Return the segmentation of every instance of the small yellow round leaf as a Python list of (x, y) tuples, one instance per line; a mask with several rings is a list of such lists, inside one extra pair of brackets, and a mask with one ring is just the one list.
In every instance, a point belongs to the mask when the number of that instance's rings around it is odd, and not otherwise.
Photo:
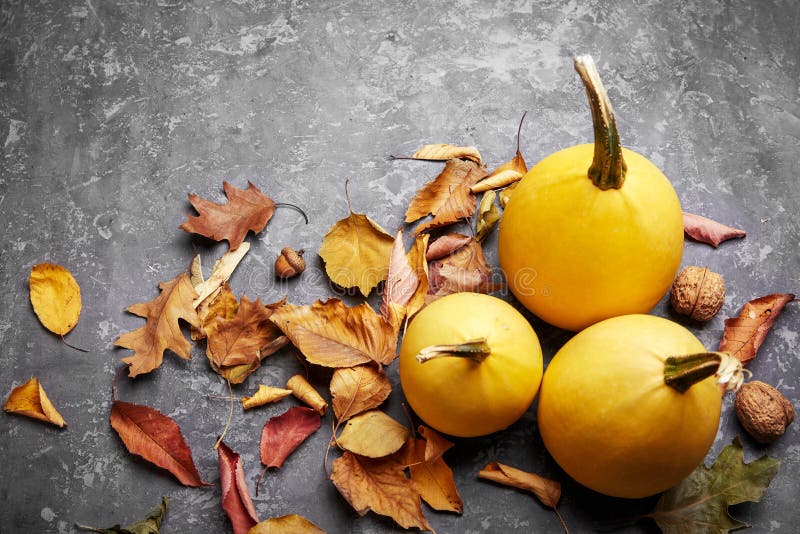
[(31, 271), (29, 282), (30, 286), (30, 297), (33, 308), (41, 323), (49, 330), (54, 333), (62, 336), (69, 332), (77, 323), (81, 309), (81, 300), (80, 289), (74, 278), (68, 270), (61, 266), (49, 263), (43, 263), (34, 266)]

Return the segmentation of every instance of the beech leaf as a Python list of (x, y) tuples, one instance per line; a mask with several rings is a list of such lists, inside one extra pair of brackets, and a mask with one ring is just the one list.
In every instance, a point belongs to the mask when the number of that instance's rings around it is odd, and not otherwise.
[(311, 384), (301, 375), (297, 374), (289, 379), (286, 386), (298, 400), (303, 402), (312, 408), (322, 416), (326, 413), (328, 407), (327, 403)]
[(131, 313), (146, 319), (146, 324), (138, 329), (121, 335), (114, 343), (115, 345), (134, 350), (133, 356), (121, 359), (129, 365), (129, 376), (134, 377), (140, 374), (147, 373), (157, 368), (162, 364), (164, 350), (170, 349), (183, 359), (190, 359), (191, 346), (180, 330), (179, 319), (183, 319), (192, 325), (199, 326), (199, 320), (193, 305), (196, 294), (187, 273), (183, 272), (172, 280), (159, 284), (161, 292), (157, 298), (150, 302), (134, 304), (126, 310)]
[[(211, 275), (208, 279), (203, 280), (196, 284), (192, 281), (193, 286), (198, 295), (192, 304), (196, 309), (207, 299), (212, 299), (218, 294), (225, 283), (228, 282), (234, 271), (245, 255), (250, 249), (250, 243), (244, 242), (235, 250), (228, 251), (216, 261), (212, 269)], [(197, 272), (191, 274), (197, 279)]]
[(228, 200), (228, 204), (218, 204), (207, 200), (193, 194), (189, 194), (189, 200), (199, 216), (188, 215), (186, 221), (178, 227), (190, 233), (202, 235), (216, 241), (228, 240), (231, 250), (237, 250), (250, 230), (257, 233), (264, 229), (274, 213), (276, 204), (249, 181), (247, 189), (239, 189), (224, 180), (223, 189)]
[(162, 495), (161, 502), (148, 512), (147, 516), (141, 520), (122, 528), (119, 524), (106, 528), (99, 528), (80, 525), (76, 525), (79, 529), (106, 534), (159, 534), (161, 524), (166, 514), (169, 503), (168, 497)]
[(685, 233), (695, 240), (711, 245), (716, 248), (721, 243), (729, 239), (746, 236), (746, 232), (720, 223), (708, 218), (699, 215), (683, 212), (683, 220)]
[(350, 368), (339, 368), (333, 374), (330, 384), (333, 410), (339, 422), (343, 422), (355, 415), (377, 407), (386, 399), (391, 392), (392, 388), (390, 381), (384, 372), (370, 365), (365, 364)]
[(487, 191), (483, 196), (479, 205), (476, 226), (476, 238), (478, 242), (482, 242), (491, 232), (500, 220), (500, 216), (499, 211), (494, 202), (497, 195), (494, 191)]
[(380, 310), (382, 317), (398, 332), (406, 312), (407, 306), (415, 294), (420, 282), (415, 270), (411, 266), (404, 247), (402, 230), (399, 230), (395, 239), (390, 258), (388, 274), (382, 298)]
[(390, 517), (402, 527), (407, 529), (416, 527), (422, 530), (433, 530), (423, 514), (419, 497), (411, 480), (405, 476), (403, 463), (392, 457), (377, 459), (366, 458), (346, 451), (342, 456), (333, 462), (331, 480), (337, 489), (359, 515), (364, 515), (371, 510), (378, 514)]
[(276, 402), (292, 394), (292, 390), (273, 387), (260, 384), (256, 392), (251, 396), (245, 396), (241, 398), (242, 405), (244, 410), (253, 408)]
[(795, 299), (795, 294), (771, 294), (750, 301), (744, 305), (737, 317), (726, 319), (724, 332), (718, 350), (728, 352), (740, 360), (744, 366), (754, 359), (759, 348), (765, 339), (773, 324), (787, 303)]
[(36, 377), (32, 377), (30, 380), (23, 384), (14, 388), (9, 395), (3, 407), (4, 411), (22, 415), (52, 424), (61, 428), (65, 427), (66, 423), (63, 418), (53, 405)]
[(421, 426), (420, 430), (424, 430), (425, 440), (416, 439), (412, 441), (414, 449), (414, 454), (410, 467), (410, 476), (422, 498), (435, 510), (463, 513), (463, 502), (455, 485), (453, 473), (442, 457), (443, 453), (454, 445), (431, 429)]
[(64, 337), (76, 324), (79, 318), (82, 306), (80, 288), (71, 273), (64, 267), (49, 263), (33, 265), (29, 278), (30, 298), (34, 310), (42, 325), (50, 331)]
[(233, 527), (234, 534), (247, 534), (249, 530), (259, 522), (258, 516), (248, 491), (243, 468), (239, 454), (230, 449), (224, 442), (220, 442), (217, 450), (219, 460), (221, 495), (222, 493), (222, 508), (227, 514)]
[(561, 486), (559, 482), (548, 479), (536, 474), (520, 470), (513, 467), (496, 462), (490, 462), (479, 472), (478, 477), (533, 493), (546, 506), (555, 509), (560, 498), (561, 492)]
[(321, 426), (321, 417), (319, 413), (311, 408), (296, 406), (289, 409), (281, 415), (270, 418), (263, 427), (260, 444), (261, 461), (268, 468), (280, 468), (286, 459), (295, 449)]
[(470, 236), (457, 233), (449, 233), (439, 237), (431, 243), (427, 250), (426, 257), (427, 261), (435, 261), (447, 257), (468, 244), (474, 239)]
[(140, 456), (149, 462), (169, 471), (185, 486), (198, 486), (209, 485), (201, 479), (193, 461), (190, 449), (185, 440), (178, 425), (172, 419), (152, 407), (115, 400), (112, 404), (110, 423), (119, 436), (130, 453)]
[(764, 456), (748, 464), (744, 463), (744, 456), (741, 444), (737, 436), (731, 444), (723, 448), (711, 468), (701, 464), (685, 480), (662, 495), (649, 517), (656, 521), (664, 534), (681, 534), (687, 532), (702, 534), (726, 534), (731, 530), (747, 527), (748, 525), (731, 517), (727, 507), (746, 502), (759, 502), (767, 488), (778, 471), (780, 464), (780, 460)]
[(353, 307), (347, 307), (340, 299), (331, 299), (324, 302), (318, 301), (309, 306), (298, 306), (287, 304), (272, 314), (271, 319), (303, 354), (310, 363), (330, 367), (349, 367), (374, 361), (385, 365), (394, 360), (396, 348), (396, 336), (391, 326), (366, 303)]
[(259, 523), (250, 529), (249, 534), (325, 534), (325, 532), (312, 522), (296, 513), (268, 519)]
[(404, 445), (409, 434), (408, 429), (380, 410), (371, 410), (351, 417), (347, 422), (340, 436), (335, 441), (341, 448), (359, 455), (374, 458), (384, 457), (398, 451)]
[(449, 144), (431, 144), (429, 145), (424, 145), (411, 156), (412, 159), (417, 159), (439, 161), (443, 161), (460, 158), (470, 160), (480, 164), (482, 160), (481, 156), (477, 148), (473, 147), (469, 147), (457, 146)]

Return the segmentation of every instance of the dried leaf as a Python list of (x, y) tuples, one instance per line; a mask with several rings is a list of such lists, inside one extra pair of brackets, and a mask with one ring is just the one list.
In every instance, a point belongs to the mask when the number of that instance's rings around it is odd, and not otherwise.
[(233, 527), (234, 534), (247, 534), (249, 530), (259, 522), (258, 516), (248, 491), (244, 473), (239, 454), (230, 449), (224, 442), (220, 442), (218, 449), (220, 476), (220, 482), (222, 497), (222, 507), (227, 514)]
[(746, 502), (759, 502), (770, 483), (779, 470), (780, 460), (764, 456), (748, 464), (744, 463), (743, 449), (737, 436), (732, 444), (724, 447), (711, 468), (701, 464), (682, 482), (662, 495), (650, 516), (658, 525), (664, 534), (681, 534), (687, 532), (702, 534), (725, 534), (732, 530), (747, 527), (748, 525), (731, 517), (727, 507)]
[(215, 368), (227, 367), (244, 364), (251, 364), (265, 358), (260, 349), (282, 335), (279, 329), (270, 321), (270, 317), (275, 309), (262, 304), (259, 298), (253, 303), (244, 294), (241, 299), (235, 316), (230, 319), (216, 318), (217, 325), (216, 329), (208, 334), (207, 354)]
[(193, 461), (190, 449), (185, 440), (179, 427), (172, 419), (152, 407), (113, 400), (110, 418), (111, 425), (121, 438), (128, 451), (170, 472), (185, 486), (202, 486), (208, 484), (201, 479)]
[(429, 235), (425, 234), (416, 237), (415, 241), (407, 255), (409, 264), (414, 271), (415, 275), (419, 282), (413, 295), (406, 306), (406, 317), (409, 318), (414, 316), (425, 304), (429, 286), (428, 262), (426, 260), (426, 251), (428, 247)]
[(454, 444), (432, 429), (421, 424), (418, 429), (418, 430), (425, 439), (426, 446), (424, 453), (424, 461), (429, 462), (433, 462), (439, 458), (448, 450), (454, 446)]
[[(198, 295), (193, 304), (196, 310), (206, 299), (213, 299), (220, 291), (223, 286), (230, 278), (233, 272), (250, 248), (250, 243), (244, 242), (235, 250), (230, 250), (217, 260), (213, 266), (211, 276), (206, 280), (198, 284), (192, 284)], [(192, 275), (196, 277), (196, 273)]]
[(49, 263), (33, 265), (29, 278), (30, 298), (34, 311), (42, 324), (46, 328), (57, 335), (64, 336), (74, 327), (78, 320), (82, 308), (80, 288), (71, 273), (63, 267)]
[(432, 508), (442, 511), (449, 511), (461, 514), (463, 510), (463, 502), (455, 485), (453, 473), (440, 455), (431, 460), (426, 460), (428, 442), (418, 439), (413, 440), (414, 454), (413, 461), (409, 467), (411, 479), (420, 495)]
[(429, 294), (436, 298), (458, 292), (466, 292), (489, 293), (499, 289), (503, 286), (492, 282), (492, 270), (486, 260), (480, 243), (473, 239), (468, 244), (449, 256), (429, 264), (430, 279)]
[(520, 137), (522, 125), (527, 112), (522, 115), (519, 125), (516, 138), (516, 153), (514, 158), (500, 166), (483, 180), (474, 185), (471, 189), (473, 193), (477, 193), (493, 189), (497, 189), (518, 182), (527, 173), (528, 169), (520, 151)]
[(371, 510), (379, 514), (391, 517), (402, 527), (407, 529), (416, 527), (422, 530), (432, 530), (422, 512), (420, 498), (411, 481), (404, 474), (404, 465), (395, 458), (391, 457), (376, 460), (362, 457), (346, 451), (342, 456), (334, 461), (331, 480), (341, 494), (360, 516)]
[(494, 202), (497, 195), (494, 191), (487, 191), (483, 196), (478, 209), (478, 215), (476, 223), (476, 237), (477, 241), (482, 242), (484, 238), (488, 236), (500, 220), (500, 216), (499, 211)]
[(513, 487), (534, 493), (537, 497), (544, 505), (555, 509), (560, 498), (561, 492), (561, 486), (559, 482), (548, 479), (535, 474), (524, 471), (496, 462), (491, 462), (479, 472), (478, 477), (492, 481), (504, 485)]
[(727, 226), (705, 217), (685, 212), (683, 212), (683, 220), (685, 233), (695, 240), (711, 245), (716, 248), (721, 243), (729, 239), (746, 236), (746, 232), (742, 230)]
[(194, 194), (189, 194), (189, 200), (199, 215), (197, 216), (187, 215), (187, 221), (178, 227), (190, 233), (202, 235), (216, 241), (228, 240), (231, 250), (236, 250), (242, 243), (248, 231), (259, 232), (264, 228), (271, 218), (275, 210), (275, 203), (249, 181), (247, 189), (239, 189), (227, 182), (223, 182), (223, 189), (228, 200), (228, 204), (218, 204), (204, 199)]
[(398, 451), (404, 444), (409, 434), (408, 429), (380, 410), (372, 410), (351, 417), (346, 424), (341, 434), (335, 441), (341, 448), (359, 455), (374, 458), (384, 457)]
[(465, 159), (473, 161), (479, 164), (482, 163), (482, 158), (477, 148), (473, 147), (465, 147), (446, 144), (431, 144), (429, 145), (424, 145), (411, 156), (412, 159), (418, 159), (440, 161), (444, 161), (454, 159)]
[(118, 524), (108, 528), (99, 528), (80, 525), (76, 525), (79, 529), (106, 534), (159, 534), (161, 524), (167, 511), (169, 503), (168, 497), (162, 496), (160, 503), (148, 512), (147, 516), (143, 519), (125, 527), (122, 527)]
[(36, 377), (32, 377), (29, 381), (13, 389), (6, 401), (3, 408), (5, 412), (15, 413), (53, 424), (62, 428), (66, 426), (66, 422), (50, 401), (43, 388)]
[(505, 209), (510, 199), (513, 192), (519, 183), (517, 182), (499, 192), (499, 200), (501, 207)]
[(251, 396), (246, 396), (241, 398), (242, 405), (244, 410), (253, 408), (276, 402), (292, 394), (291, 390), (268, 386), (261, 384), (255, 394)]
[(318, 301), (310, 306), (297, 306), (288, 304), (273, 313), (271, 319), (303, 354), (310, 363), (330, 367), (349, 367), (373, 361), (386, 365), (395, 359), (396, 339), (393, 328), (366, 303), (353, 307), (348, 307), (338, 299), (331, 299), (324, 302)]
[(126, 310), (147, 320), (145, 325), (131, 332), (122, 334), (114, 343), (118, 346), (134, 350), (133, 356), (125, 358), (121, 361), (129, 364), (129, 376), (134, 377), (140, 374), (147, 373), (159, 367), (163, 360), (163, 354), (166, 349), (170, 349), (183, 359), (190, 359), (190, 345), (181, 332), (178, 320), (182, 319), (195, 326), (199, 326), (199, 321), (192, 302), (196, 296), (188, 274), (184, 271), (171, 281), (159, 283), (161, 294), (151, 302), (134, 304)]
[(215, 332), (218, 324), (215, 318), (230, 319), (236, 316), (239, 307), (239, 303), (236, 297), (227, 283), (225, 283), (216, 294), (206, 299), (197, 307), (197, 311), (200, 327), (191, 327), (191, 338), (196, 341), (206, 338), (208, 333)]
[(755, 358), (757, 352), (775, 321), (787, 303), (795, 299), (795, 294), (771, 294), (750, 301), (744, 305), (736, 318), (729, 318), (725, 320), (725, 327), (720, 345), (718, 350), (730, 353), (741, 361), (744, 366)]
[(201, 255), (197, 254), (190, 263), (189, 274), (190, 272), (190, 280), (193, 286), (197, 291), (197, 287), (205, 282), (203, 274)]
[(340, 368), (335, 371), (331, 379), (330, 388), (333, 410), (339, 422), (343, 422), (355, 415), (377, 407), (386, 399), (391, 392), (392, 388), (390, 381), (384, 372), (370, 365), (362, 365), (350, 368)]
[(289, 409), (281, 415), (270, 418), (263, 427), (260, 444), (261, 461), (268, 468), (280, 468), (286, 459), (295, 449), (321, 426), (321, 417), (318, 412), (310, 408), (296, 406)]
[(461, 248), (472, 242), (473, 237), (457, 233), (448, 233), (439, 237), (431, 243), (427, 250), (426, 257), (427, 261), (435, 261), (446, 257), (452, 254)]
[(303, 376), (298, 374), (290, 378), (287, 382), (287, 388), (291, 390), (294, 396), (312, 408), (322, 416), (326, 413), (328, 407), (327, 403), (313, 387)]
[(360, 292), (365, 296), (381, 281), (386, 279), (394, 239), (373, 220), (364, 214), (358, 214), (351, 211), (349, 216), (336, 222), (329, 230), (323, 239), (319, 254), (324, 261), (327, 274), (333, 282), (344, 288), (358, 287)]
[(415, 294), (420, 282), (415, 271), (411, 266), (404, 247), (402, 230), (398, 230), (391, 253), (388, 274), (380, 309), (381, 314), (386, 321), (391, 324), (394, 330), (398, 331), (406, 312), (406, 307)]
[(312, 522), (302, 516), (295, 514), (291, 514), (273, 518), (263, 521), (249, 530), (248, 534), (325, 534), (325, 532)]

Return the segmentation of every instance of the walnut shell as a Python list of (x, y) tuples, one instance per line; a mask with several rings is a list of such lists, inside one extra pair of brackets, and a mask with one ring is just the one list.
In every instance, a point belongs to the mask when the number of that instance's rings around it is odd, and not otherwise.
[(670, 302), (675, 311), (681, 314), (686, 315), (697, 321), (705, 322), (713, 318), (720, 310), (724, 302), (725, 290), (725, 284), (721, 275), (706, 268), (694, 266), (687, 266), (680, 272), (673, 285), (670, 295)]
[(745, 429), (757, 442), (765, 444), (773, 442), (784, 434), (786, 428), (794, 419), (794, 408), (788, 399), (776, 389), (770, 385), (760, 381), (753, 381), (744, 384), (736, 396), (735, 405), (735, 410), (741, 424)]

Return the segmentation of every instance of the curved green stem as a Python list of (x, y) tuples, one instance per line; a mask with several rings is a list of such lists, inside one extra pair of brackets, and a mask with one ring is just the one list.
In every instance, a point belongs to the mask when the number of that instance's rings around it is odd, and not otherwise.
[(442, 345), (434, 345), (424, 348), (417, 354), (416, 358), (421, 364), (431, 360), (444, 357), (457, 357), (470, 359), (478, 363), (482, 362), (485, 358), (491, 354), (491, 349), (488, 344), (486, 338), (479, 338), (458, 344)]
[(682, 394), (695, 384), (711, 376), (716, 376), (719, 384), (724, 386), (727, 391), (738, 391), (744, 380), (745, 371), (742, 366), (740, 361), (727, 352), (705, 352), (693, 354), (666, 358), (664, 366), (664, 379), (666, 384)]

